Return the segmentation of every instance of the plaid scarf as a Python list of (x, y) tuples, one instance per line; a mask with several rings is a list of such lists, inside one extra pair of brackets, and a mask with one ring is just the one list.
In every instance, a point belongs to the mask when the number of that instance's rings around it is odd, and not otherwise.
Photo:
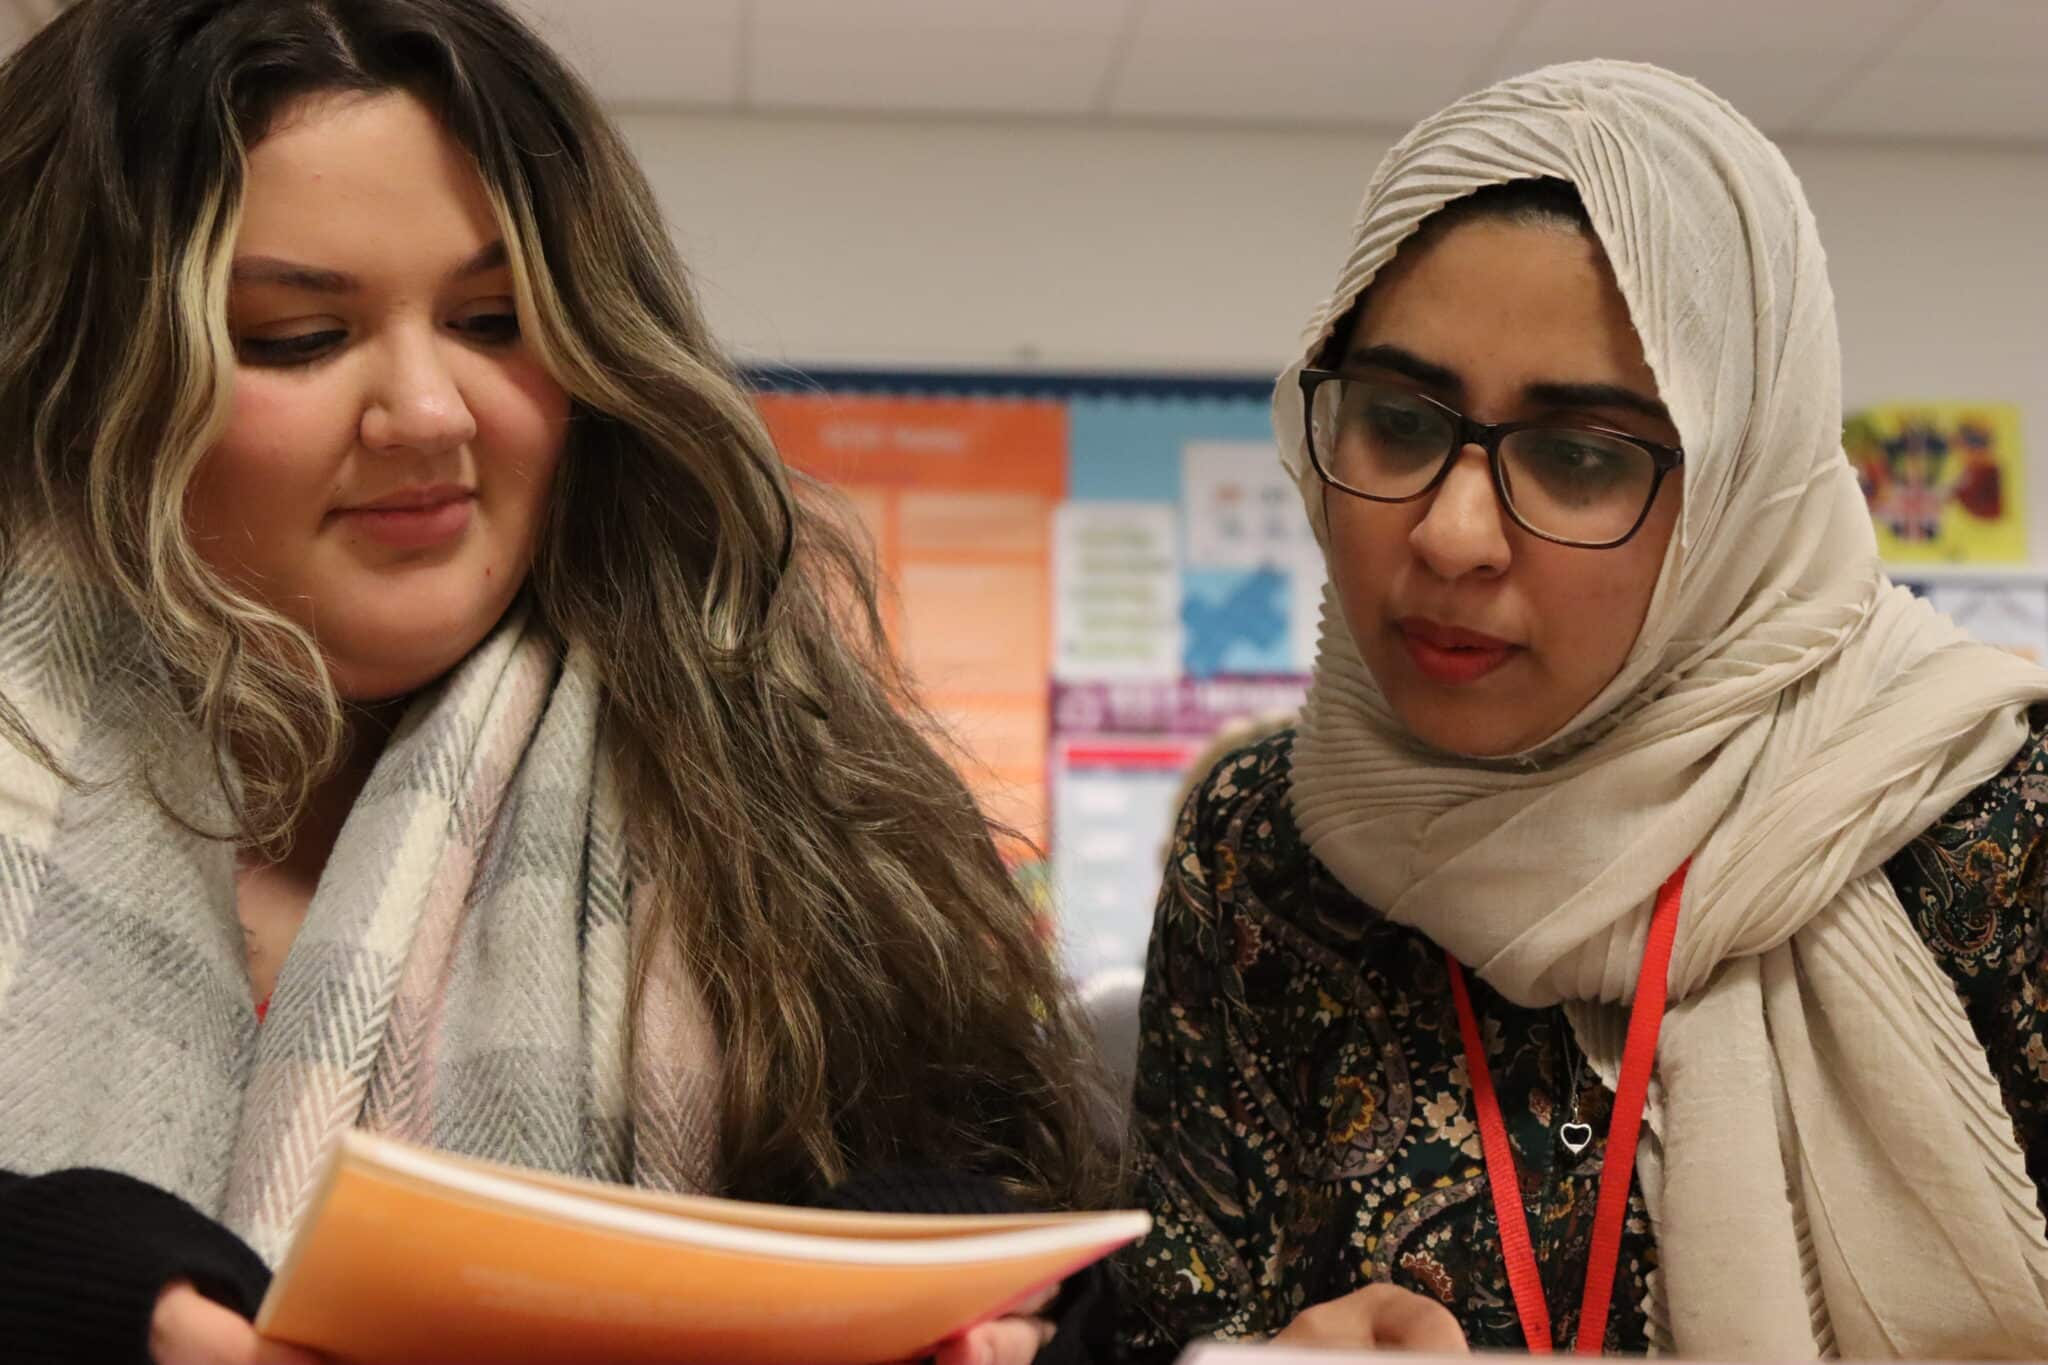
[(170, 1190), (221, 1220), (273, 1264), (285, 1250), (331, 1143), (352, 1125), (459, 1153), (559, 1172), (674, 1189), (708, 1189), (714, 1182), (717, 1050), (697, 996), (679, 972), (653, 972), (635, 1020), (626, 1011), (634, 956), (644, 938), (623, 814), (598, 737), (599, 691), (590, 667), (515, 610), (467, 660), (416, 699), (387, 745), (338, 838), (259, 1028), (236, 914), (235, 847), (169, 818), (150, 793), (152, 785), (201, 830), (229, 827), (200, 736), (144, 737), (146, 690), (163, 686), (137, 626), (108, 595), (76, 583), (49, 559), (29, 559), (0, 595), (0, 688), (80, 784), (64, 784), (11, 745), (0, 746), (0, 1167), (32, 1172), (74, 1165), (117, 1169)]

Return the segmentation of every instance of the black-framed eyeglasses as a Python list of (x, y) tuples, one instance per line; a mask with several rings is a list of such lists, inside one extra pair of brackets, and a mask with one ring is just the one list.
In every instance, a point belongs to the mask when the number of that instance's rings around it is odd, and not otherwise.
[(1318, 475), (1332, 488), (1370, 501), (1401, 504), (1431, 495), (1444, 481), (1462, 448), (1476, 444), (1486, 452), (1498, 498), (1513, 521), (1531, 534), (1562, 545), (1597, 549), (1619, 547), (1641, 528), (1666, 477), (1683, 463), (1683, 450), (1610, 429), (1541, 422), (1481, 423), (1434, 399), (1383, 380), (1312, 368), (1300, 372), (1309, 452)]

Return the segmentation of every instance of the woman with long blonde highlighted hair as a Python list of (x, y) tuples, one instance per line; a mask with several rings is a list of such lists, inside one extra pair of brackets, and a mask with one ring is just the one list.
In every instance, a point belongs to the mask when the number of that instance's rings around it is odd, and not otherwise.
[[(107, 1226), (140, 1227), (108, 1281), (128, 1332), (170, 1278), (245, 1312), (248, 1277), (283, 1250), (331, 1140), (356, 1125), (472, 1154), (616, 1180), (790, 1200), (885, 1166), (978, 1172), (1038, 1206), (1094, 1202), (1106, 1176), (1083, 1046), (1034, 917), (882, 642), (866, 560), (815, 491), (795, 482), (710, 337), (644, 178), (587, 91), (522, 24), (490, 0), (84, 0), (0, 66), (0, 716), (0, 1167), (0, 1247), (71, 1246), (88, 1281)], [(230, 1239), (189, 1262), (193, 1218)]]

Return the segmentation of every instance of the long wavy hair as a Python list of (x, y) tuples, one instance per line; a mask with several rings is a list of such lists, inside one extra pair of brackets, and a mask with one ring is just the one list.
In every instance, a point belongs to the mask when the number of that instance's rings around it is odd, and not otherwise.
[[(574, 418), (527, 592), (545, 626), (596, 664), (604, 700), (602, 740), (618, 770), (664, 938), (703, 990), (724, 1050), (721, 1167), (726, 1188), (745, 1197), (792, 1198), (860, 1169), (918, 1163), (984, 1170), (1047, 1205), (1096, 1203), (1112, 1182), (1085, 1039), (1030, 906), (1007, 874), (988, 822), (947, 759), (883, 641), (868, 554), (780, 461), (753, 405), (709, 336), (648, 184), (587, 88), (523, 24), (491, 0), (82, 0), (45, 27), (0, 69), (0, 574), (16, 571), (23, 544), (48, 540), (127, 603), (174, 682), (163, 702), (251, 776), (227, 787), (241, 840), (286, 841), (311, 791), (339, 760), (348, 724), (313, 637), (208, 570), (185, 533), (184, 492), (223, 424), (234, 369), (225, 304), (248, 150), (292, 103), (316, 94), (406, 92), (428, 103), (473, 157), (500, 219), (528, 337), (573, 401)], [(11, 706), (0, 721), (30, 751), (55, 762)]]

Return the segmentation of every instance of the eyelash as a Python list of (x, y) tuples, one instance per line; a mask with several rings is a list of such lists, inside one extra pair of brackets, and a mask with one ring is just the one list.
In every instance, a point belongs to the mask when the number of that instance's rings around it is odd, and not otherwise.
[[(332, 354), (348, 336), (341, 329), (325, 329), (320, 331), (279, 338), (243, 338), (236, 345), (242, 363), (265, 368), (302, 368), (316, 363)], [(517, 343), (522, 333), (516, 313), (475, 313), (450, 328), (475, 344), (487, 348), (501, 348)]]

